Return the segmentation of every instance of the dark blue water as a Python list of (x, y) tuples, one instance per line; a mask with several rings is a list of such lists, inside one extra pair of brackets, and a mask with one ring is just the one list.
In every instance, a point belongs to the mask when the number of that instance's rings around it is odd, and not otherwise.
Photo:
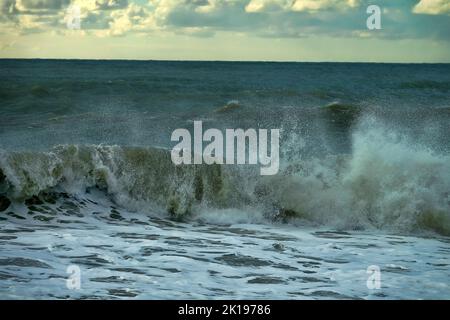
[[(114, 61), (42, 60), (0, 60), (0, 109), (2, 113), (0, 131), (0, 148), (32, 148), (47, 147), (63, 143), (103, 143), (127, 145), (167, 145), (170, 134), (174, 128), (186, 126), (186, 121), (202, 119), (213, 127), (283, 127), (287, 130), (300, 130), (303, 135), (311, 137), (328, 132), (333, 136), (338, 132), (340, 141), (347, 136), (339, 134), (353, 124), (355, 108), (362, 109), (361, 114), (375, 114), (389, 122), (397, 120), (395, 126), (414, 127), (420, 131), (424, 122), (437, 129), (435, 146), (441, 144), (447, 135), (450, 93), (450, 64), (375, 64), (353, 63), (290, 63)], [(318, 111), (331, 104), (344, 105), (344, 110), (328, 119), (327, 112)], [(231, 101), (239, 101), (239, 112), (215, 112)], [(338, 118), (338, 125), (333, 124), (333, 117), (349, 118), (351, 122)]]

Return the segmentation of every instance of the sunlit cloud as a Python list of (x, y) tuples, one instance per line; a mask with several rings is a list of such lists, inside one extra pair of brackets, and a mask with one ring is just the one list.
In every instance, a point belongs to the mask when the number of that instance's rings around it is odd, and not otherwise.
[[(367, 6), (373, 3), (369, 0), (0, 0), (0, 40), (4, 51), (13, 50), (14, 46), (7, 46), (3, 43), (11, 43), (21, 37), (43, 35), (60, 35), (70, 37), (89, 37), (105, 39), (111, 39), (111, 43), (129, 37), (157, 38), (161, 41), (173, 36), (182, 36), (189, 39), (222, 38), (226, 35), (237, 36), (241, 39), (259, 38), (268, 43), (274, 39), (291, 39), (296, 42), (301, 39), (332, 38), (352, 39), (410, 40), (418, 39), (433, 42), (450, 43), (450, 0), (378, 0), (377, 4), (382, 8), (382, 30), (371, 31), (366, 28)], [(70, 6), (78, 6), (80, 14), (81, 26), (79, 30), (71, 30), (67, 26), (67, 11)], [(177, 47), (177, 43), (169, 46)]]
[(413, 11), (414, 13), (423, 14), (430, 14), (434, 15), (445, 14), (450, 14), (450, 1), (448, 0), (422, 0), (415, 6), (414, 7)]

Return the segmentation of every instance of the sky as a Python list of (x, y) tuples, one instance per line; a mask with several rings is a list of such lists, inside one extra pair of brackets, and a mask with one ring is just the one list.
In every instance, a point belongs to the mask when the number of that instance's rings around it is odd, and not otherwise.
[[(187, 60), (292, 61), (388, 62), (450, 62), (450, 0), (0, 0), (0, 58), (126, 59)], [(380, 10), (380, 29), (369, 29), (366, 21), (374, 12), (366, 13), (369, 5), (377, 5)]]

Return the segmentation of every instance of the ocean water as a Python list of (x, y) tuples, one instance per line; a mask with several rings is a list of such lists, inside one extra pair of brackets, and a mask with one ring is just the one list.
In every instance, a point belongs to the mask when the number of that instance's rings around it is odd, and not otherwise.
[[(450, 299), (450, 64), (249, 63), (239, 62), (87, 61), (65, 60), (0, 60), (0, 299), (73, 299), (200, 299)], [(178, 128), (192, 129), (194, 120), (202, 120), (204, 128), (280, 129), (280, 170), (276, 176), (261, 176), (255, 165), (173, 165), (170, 158), (171, 132)], [(79, 289), (71, 286), (74, 268), (79, 271)], [(373, 270), (379, 270), (379, 288), (372, 287)]]

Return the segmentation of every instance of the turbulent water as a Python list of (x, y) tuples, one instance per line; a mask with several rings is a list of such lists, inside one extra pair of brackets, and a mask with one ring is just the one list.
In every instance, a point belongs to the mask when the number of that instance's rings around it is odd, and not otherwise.
[[(344, 64), (97, 61), (0, 60), (0, 298), (315, 298), (450, 298), (450, 65)], [(205, 128), (280, 128), (280, 171), (275, 176), (260, 176), (258, 165), (173, 165), (170, 156), (172, 130), (180, 128), (192, 129), (194, 120), (201, 120)], [(77, 266), (81, 272), (81, 289), (73, 290), (66, 284), (68, 266)], [(381, 289), (372, 289), (367, 286), (369, 265), (381, 268)]]

